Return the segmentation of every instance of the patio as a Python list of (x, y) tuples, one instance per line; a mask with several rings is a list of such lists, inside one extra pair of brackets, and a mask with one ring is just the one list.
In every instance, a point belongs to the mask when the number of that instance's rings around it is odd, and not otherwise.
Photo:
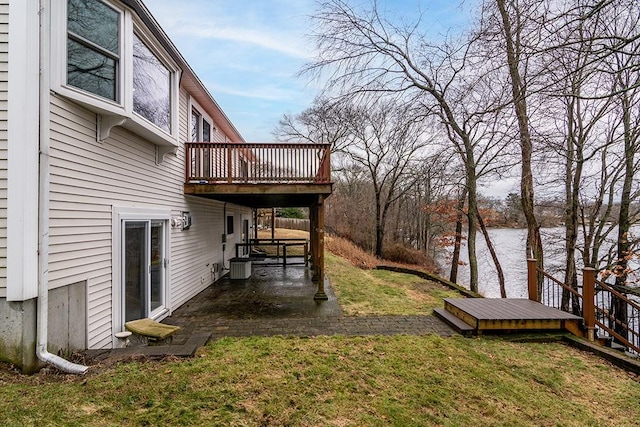
[(89, 360), (98, 361), (109, 359), (113, 361), (137, 356), (152, 357), (163, 357), (168, 356), (189, 357), (209, 341), (225, 337), (270, 336), (279, 335), (292, 336), (343, 335), (347, 336), (392, 335), (400, 334), (413, 335), (435, 334), (449, 336), (457, 333), (444, 322), (432, 315), (344, 317), (329, 281), (325, 278), (325, 290), (328, 297), (327, 301), (314, 301), (313, 297), (317, 290), (317, 285), (311, 280), (312, 270), (302, 265), (276, 265), (272, 259), (268, 258), (253, 265), (251, 278), (243, 280), (231, 280), (228, 275), (210, 286), (187, 302), (161, 322), (182, 327), (168, 345), (142, 345), (134, 340), (130, 347), (107, 350), (86, 350), (85, 355)]
[(312, 280), (312, 270), (302, 265), (276, 265), (269, 257), (262, 262), (254, 262), (252, 266), (252, 276), (248, 279), (233, 280), (227, 275), (197, 295), (175, 311), (162, 322), (183, 328), (173, 340), (178, 341), (183, 337), (198, 332), (212, 333), (218, 330), (229, 330), (231, 325), (253, 320), (261, 323), (270, 322), (279, 319), (322, 319), (342, 317), (342, 311), (332, 290), (329, 281), (325, 279), (325, 290), (329, 299), (325, 301), (315, 301), (313, 297), (317, 289)]

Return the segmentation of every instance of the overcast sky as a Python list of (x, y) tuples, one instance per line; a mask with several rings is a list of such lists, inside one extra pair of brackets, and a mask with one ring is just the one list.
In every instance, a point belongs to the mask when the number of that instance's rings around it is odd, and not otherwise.
[[(273, 140), (272, 132), (283, 113), (297, 113), (309, 107), (317, 91), (319, 83), (295, 76), (304, 64), (313, 58), (314, 52), (307, 37), (310, 24), (309, 16), (313, 14), (316, 6), (315, 0), (182, 0), (145, 0), (146, 5), (245, 139), (250, 142), (265, 142)], [(444, 34), (450, 27), (454, 32), (468, 23), (468, 13), (463, 12), (457, 0), (378, 0), (378, 5), (388, 13), (398, 17), (412, 17), (421, 10), (425, 24), (435, 33)], [(354, 3), (367, 4), (369, 0), (358, 0)], [(477, 0), (467, 0), (468, 5)]]

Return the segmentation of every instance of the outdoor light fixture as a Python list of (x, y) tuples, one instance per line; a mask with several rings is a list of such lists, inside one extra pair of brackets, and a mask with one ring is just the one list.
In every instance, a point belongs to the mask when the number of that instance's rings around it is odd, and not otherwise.
[(190, 213), (188, 212), (182, 212), (182, 230), (187, 230), (191, 227), (192, 223), (192, 218)]

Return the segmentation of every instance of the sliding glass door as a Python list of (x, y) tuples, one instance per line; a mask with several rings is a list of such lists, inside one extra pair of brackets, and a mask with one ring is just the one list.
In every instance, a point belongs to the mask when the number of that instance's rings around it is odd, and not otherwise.
[(166, 254), (165, 242), (166, 220), (124, 220), (122, 228), (123, 235), (122, 242), (123, 278), (124, 312), (125, 322), (147, 317), (152, 317), (165, 308)]

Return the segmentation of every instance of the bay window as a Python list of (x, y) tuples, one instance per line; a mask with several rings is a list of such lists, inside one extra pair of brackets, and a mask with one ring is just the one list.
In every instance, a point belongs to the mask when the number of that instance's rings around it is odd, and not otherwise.
[(179, 67), (145, 26), (135, 12), (116, 0), (52, 0), (52, 90), (100, 114), (98, 140), (105, 140), (113, 126), (123, 126), (157, 145), (172, 147), (177, 147)]

